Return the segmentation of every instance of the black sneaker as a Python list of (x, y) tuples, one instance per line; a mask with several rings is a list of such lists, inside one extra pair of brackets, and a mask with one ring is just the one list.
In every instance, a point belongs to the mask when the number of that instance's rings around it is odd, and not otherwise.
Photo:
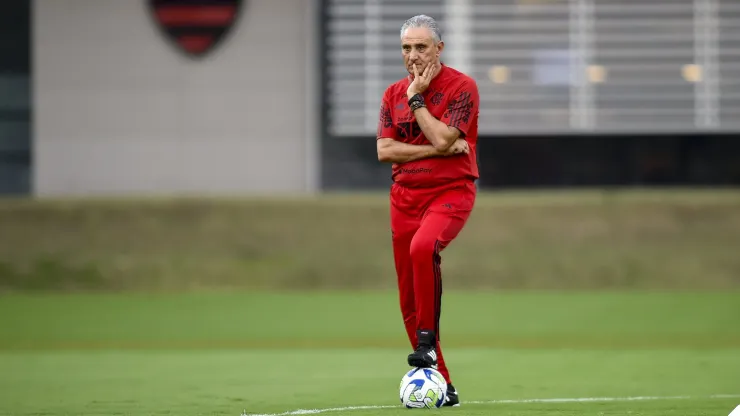
[(443, 406), (456, 406), (454, 407), (460, 406), (460, 403), (458, 394), (456, 390), (453, 386), (452, 384), (448, 384), (447, 389), (447, 394)]
[(413, 367), (422, 368), (437, 368), (436, 337), (434, 331), (428, 330), (417, 330), (417, 337), (418, 341), (416, 350), (408, 356), (408, 364)]

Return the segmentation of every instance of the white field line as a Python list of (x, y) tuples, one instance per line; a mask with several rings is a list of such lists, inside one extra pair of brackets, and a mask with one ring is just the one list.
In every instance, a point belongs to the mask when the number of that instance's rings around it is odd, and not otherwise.
[[(725, 399), (740, 398), (740, 394), (718, 394), (709, 396), (644, 396), (622, 397), (601, 397), (579, 398), (554, 398), (532, 399), (493, 400), (485, 401), (465, 401), (462, 405), (477, 404), (514, 404), (537, 403), (571, 403), (594, 402), (618, 402), (641, 401), (672, 400), (695, 399)], [(400, 408), (400, 405), (394, 406), (383, 405), (377, 406), (370, 405), (368, 406), (354, 406), (330, 408), (318, 409), (300, 409), (281, 413), (251, 414), (245, 412), (240, 416), (286, 416), (318, 414), (332, 412), (343, 412), (359, 410), (387, 409)]]

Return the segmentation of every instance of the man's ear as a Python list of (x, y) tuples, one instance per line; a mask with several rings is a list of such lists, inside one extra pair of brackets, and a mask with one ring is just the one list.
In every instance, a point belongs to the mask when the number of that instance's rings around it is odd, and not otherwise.
[(443, 41), (440, 41), (437, 45), (437, 57), (439, 57), (441, 53), (445, 46)]

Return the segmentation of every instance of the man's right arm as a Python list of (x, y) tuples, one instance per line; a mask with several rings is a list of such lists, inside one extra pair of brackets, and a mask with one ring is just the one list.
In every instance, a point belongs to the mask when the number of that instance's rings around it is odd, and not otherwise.
[(390, 138), (384, 138), (382, 137), (377, 140), (377, 147), (378, 159), (380, 162), (399, 163), (404, 163), (426, 158), (450, 156), (460, 154), (466, 154), (470, 151), (467, 142), (463, 139), (457, 139), (455, 143), (445, 151), (440, 151), (432, 145), (416, 145), (400, 142)]
[(391, 107), (387, 99), (388, 93), (387, 89), (381, 102), (376, 138), (378, 158), (379, 162), (396, 163), (403, 163), (431, 157), (449, 156), (455, 154), (468, 152), (468, 143), (461, 139), (444, 151), (439, 151), (432, 145), (413, 145), (395, 140), (397, 137), (397, 131), (393, 124), (391, 111)]
[(402, 163), (409, 162), (421, 159), (444, 155), (432, 145), (415, 145), (401, 142), (388, 138), (379, 138), (377, 141), (377, 152), (379, 161), (389, 163)]
[(394, 126), (391, 111), (391, 106), (388, 100), (389, 91), (387, 89), (381, 102), (376, 138), (378, 158), (379, 162), (396, 163), (403, 163), (412, 161), (442, 155), (431, 145), (414, 145), (397, 141), (397, 132)]

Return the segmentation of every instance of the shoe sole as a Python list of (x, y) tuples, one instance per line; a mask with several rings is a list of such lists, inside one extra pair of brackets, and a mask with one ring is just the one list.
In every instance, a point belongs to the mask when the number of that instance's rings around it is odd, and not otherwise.
[[(456, 393), (454, 396), (448, 394), (448, 395), (443, 406), (446, 407), (458, 407), (460, 406), (459, 395), (458, 397)], [(451, 398), (455, 397), (454, 398), (454, 399)]]
[(448, 404), (448, 402), (446, 402), (442, 405), (445, 407), (458, 407), (460, 406), (460, 402), (459, 401), (453, 404)]
[(408, 364), (413, 367), (422, 368), (433, 368), (437, 364), (435, 363), (431, 364), (421, 359), (417, 358), (410, 358), (412, 359), (408, 359)]

